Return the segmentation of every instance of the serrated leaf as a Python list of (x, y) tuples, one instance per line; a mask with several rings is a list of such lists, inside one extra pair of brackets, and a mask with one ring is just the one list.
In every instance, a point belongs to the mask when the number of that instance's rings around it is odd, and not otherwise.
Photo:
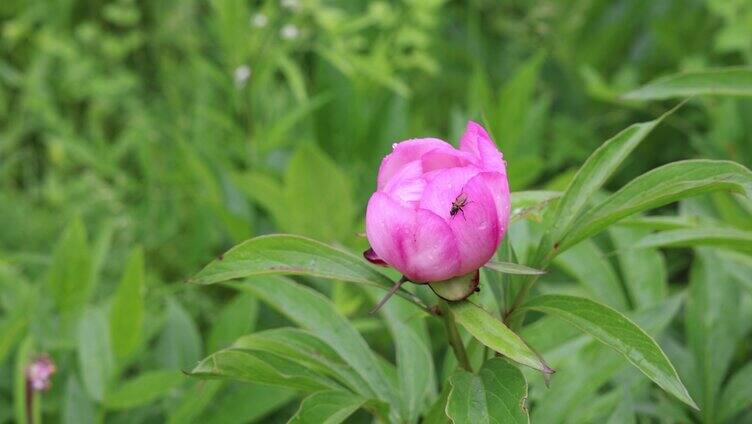
[(104, 404), (107, 409), (114, 410), (118, 410), (129, 409), (149, 404), (163, 397), (185, 380), (185, 376), (181, 372), (173, 370), (157, 370), (145, 372), (129, 380), (119, 383), (116, 388), (106, 395)]
[(724, 68), (681, 73), (662, 77), (624, 95), (621, 97), (628, 100), (657, 100), (681, 97), (688, 97), (698, 95), (752, 96), (752, 68)]
[(501, 261), (492, 260), (484, 265), (484, 269), (485, 268), (500, 272), (502, 273), (520, 275), (542, 275), (546, 273), (545, 271), (533, 268), (523, 265), (509, 262), (505, 262)]
[(725, 228), (719, 227), (715, 228), (701, 227), (703, 228), (684, 229), (659, 232), (648, 235), (636, 242), (633, 246), (636, 249), (667, 247), (694, 247), (699, 246), (718, 247), (737, 251), (749, 254), (752, 254), (752, 232), (731, 228)]
[(662, 388), (687, 404), (697, 409), (697, 407), (680, 380), (675, 369), (658, 345), (646, 332), (616, 310), (588, 299), (562, 295), (543, 295), (534, 298), (523, 305), (521, 309), (534, 310), (554, 315), (590, 334), (598, 340), (614, 349), (621, 354), (647, 376)]
[(527, 395), (527, 382), (519, 369), (502, 358), (496, 357), (485, 362), (477, 376), (465, 371), (458, 371), (450, 379), (451, 390), (448, 397), (446, 408), (446, 413), (454, 423), (528, 423), (529, 419), (526, 405)]
[(126, 264), (121, 280), (113, 298), (109, 313), (110, 334), (116, 335), (112, 340), (112, 348), (117, 360), (122, 360), (132, 354), (137, 348), (141, 341), (141, 334), (144, 318), (144, 256), (142, 248), (135, 248)]
[(752, 188), (752, 172), (743, 166), (729, 161), (699, 160), (687, 160), (672, 163), (659, 167), (636, 178), (579, 218), (572, 226), (571, 230), (564, 235), (559, 247), (562, 251), (582, 240), (598, 233), (614, 222), (631, 215), (668, 204), (680, 199), (712, 191), (725, 190), (748, 194)]
[(298, 410), (295, 414), (288, 422), (290, 424), (311, 424), (315, 423), (328, 424), (338, 424), (344, 421), (358, 409), (363, 406), (366, 400), (359, 396), (339, 390), (329, 390), (315, 393), (309, 396), (302, 401)]
[(531, 350), (521, 338), (497, 319), (483, 309), (468, 301), (450, 303), (450, 309), (457, 323), (467, 330), (470, 334), (486, 346), (499, 353), (519, 363), (541, 371), (545, 373), (552, 373), (551, 369)]
[[(291, 235), (278, 234), (253, 238), (236, 246), (208, 265), (189, 281), (201, 284), (210, 284), (249, 276), (275, 274), (306, 275), (364, 284), (388, 290), (392, 287), (393, 283), (389, 278), (375, 270), (361, 258), (345, 251), (308, 238)], [(401, 289), (396, 294), (414, 300), (413, 296)]]

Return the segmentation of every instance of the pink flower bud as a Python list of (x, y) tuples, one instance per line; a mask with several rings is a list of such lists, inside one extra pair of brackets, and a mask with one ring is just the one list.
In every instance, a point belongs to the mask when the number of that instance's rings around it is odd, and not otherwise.
[(383, 261), (398, 270), (413, 282), (425, 283), (441, 281), (470, 273), (480, 268), (492, 258), (507, 229), (510, 209), (510, 201), (505, 162), (501, 153), (482, 126), (470, 121), (460, 141), (460, 148), (456, 149), (442, 140), (430, 138), (408, 140), (395, 144), (393, 152), (383, 159), (378, 175), (377, 190), (370, 198), (366, 214), (366, 233), (373, 251), (365, 256), (373, 262)]
[(54, 364), (48, 356), (42, 356), (30, 363), (26, 368), (25, 372), (28, 386), (34, 391), (38, 392), (48, 390), (51, 386), (51, 376), (56, 372), (56, 368)]

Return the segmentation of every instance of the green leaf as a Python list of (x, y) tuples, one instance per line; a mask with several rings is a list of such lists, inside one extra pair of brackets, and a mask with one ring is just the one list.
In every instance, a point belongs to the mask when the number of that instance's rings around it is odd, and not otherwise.
[(298, 423), (308, 423), (337, 424), (344, 421), (365, 403), (365, 399), (353, 394), (337, 390), (329, 390), (315, 393), (309, 396), (302, 401), (298, 410), (294, 416), (288, 422), (289, 424)]
[(234, 175), (233, 180), (238, 187), (253, 201), (265, 209), (273, 219), (278, 228), (284, 228), (287, 218), (288, 209), (282, 185), (275, 179), (259, 172), (250, 171), (243, 174)]
[(561, 197), (563, 192), (558, 191), (536, 190), (531, 190), (529, 191), (517, 191), (510, 193), (512, 207), (513, 211), (518, 208), (525, 209), (523, 208), (537, 207), (542, 203), (546, 203)]
[(90, 249), (87, 240), (86, 228), (81, 220), (77, 218), (68, 225), (61, 236), (55, 248), (49, 273), (50, 293), (60, 312), (65, 315), (80, 311), (88, 300), (93, 290), (92, 261)]
[[(585, 335), (575, 338), (569, 331), (579, 331), (575, 327), (553, 315), (547, 315), (524, 329), (524, 334), (529, 336), (528, 341), (553, 361), (557, 361), (557, 374), (551, 379), (549, 387), (534, 387), (531, 397), (536, 401), (531, 413), (531, 422), (601, 422), (593, 419), (574, 419), (577, 415), (586, 414), (588, 409), (592, 407), (599, 393), (622, 372), (629, 371), (629, 380), (618, 379), (615, 386), (624, 387), (628, 382), (640, 377), (639, 373), (635, 374), (623, 357), (609, 347)], [(651, 334), (659, 335), (675, 317), (682, 305), (682, 298), (677, 296), (652, 308), (640, 311), (633, 315), (634, 320)], [(546, 323), (543, 327), (531, 328), (542, 321)], [(536, 330), (537, 334), (531, 334), (529, 330)], [(563, 329), (560, 325), (568, 326)]]
[(591, 154), (572, 179), (557, 205), (552, 217), (553, 228), (551, 229), (552, 239), (557, 241), (570, 230), (571, 226), (580, 215), (584, 207), (611, 176), (625, 159), (651, 132), (665, 117), (672, 113), (676, 109), (672, 109), (657, 119), (632, 125), (605, 142)]
[(669, 290), (667, 272), (665, 260), (661, 252), (654, 249), (646, 249), (636, 250), (631, 247), (649, 232), (644, 229), (616, 226), (612, 226), (609, 230), (614, 247), (619, 253), (617, 257), (625, 286), (635, 308), (640, 309), (653, 306), (662, 302), (667, 296)]
[(72, 375), (68, 377), (65, 388), (62, 407), (61, 417), (63, 424), (69, 424), (92, 423), (96, 422), (96, 415), (95, 406), (92, 401), (81, 388), (75, 376)]
[(614, 222), (631, 215), (668, 204), (680, 199), (712, 191), (727, 190), (742, 193), (749, 193), (752, 188), (752, 172), (743, 166), (729, 161), (699, 160), (687, 160), (668, 164), (648, 172), (636, 178), (579, 218), (560, 242), (560, 250), (564, 250), (582, 240), (598, 233)]
[(483, 309), (468, 301), (449, 304), (456, 321), (484, 345), (501, 354), (519, 363), (549, 374), (554, 371), (532, 351), (521, 338), (497, 319)]
[(493, 132), (499, 145), (510, 151), (516, 151), (524, 128), (523, 123), (532, 106), (540, 67), (543, 61), (543, 55), (539, 53), (519, 66), (502, 87), (499, 93), (499, 102), (494, 112)]
[(622, 96), (625, 100), (657, 100), (680, 97), (687, 97), (699, 95), (752, 96), (752, 68), (722, 68), (689, 72), (670, 75), (651, 82)]
[(577, 282), (586, 288), (592, 297), (617, 309), (622, 310), (627, 309), (627, 301), (620, 282), (610, 262), (605, 258), (603, 253), (597, 245), (590, 240), (585, 240), (555, 258), (554, 263), (565, 272), (575, 278)]
[(202, 346), (200, 334), (192, 318), (184, 308), (173, 298), (168, 298), (167, 302), (166, 321), (156, 348), (156, 352), (159, 363), (163, 368), (174, 369), (185, 369), (193, 366), (201, 358)]
[(502, 273), (520, 275), (542, 275), (546, 273), (545, 271), (529, 267), (519, 264), (508, 262), (498, 261), (492, 260), (484, 265), (484, 269), (485, 268), (500, 272)]
[(290, 160), (285, 177), (285, 194), (288, 224), (284, 227), (293, 233), (305, 235), (317, 239), (329, 241), (341, 241), (352, 237), (354, 220), (356, 212), (351, 192), (350, 178), (323, 152), (312, 144), (304, 144), (298, 147)]
[[(289, 403), (298, 395), (295, 391), (284, 388), (252, 383), (229, 383), (225, 389), (221, 391), (202, 416), (196, 421), (205, 424), (243, 424), (262, 421), (261, 419)], [(248, 399), (254, 399), (250, 403)]]
[(232, 348), (240, 350), (261, 351), (272, 353), (298, 363), (319, 373), (332, 377), (355, 392), (366, 396), (371, 393), (362, 377), (343, 361), (339, 354), (324, 342), (305, 330), (294, 328), (276, 328), (258, 332), (241, 337), (233, 344)]
[(446, 414), (446, 406), (451, 388), (451, 384), (443, 384), (443, 388), (437, 399), (435, 401), (425, 413), (423, 422), (427, 423), (442, 424), (452, 424), (449, 418)]
[(510, 222), (514, 222), (520, 219), (531, 217), (538, 218), (541, 211), (549, 205), (552, 201), (561, 197), (562, 192), (558, 191), (517, 191), (511, 193), (511, 211)]
[(614, 349), (623, 355), (647, 376), (662, 388), (694, 408), (698, 408), (687, 392), (673, 366), (655, 341), (646, 333), (630, 320), (615, 310), (588, 299), (562, 295), (543, 295), (532, 299), (520, 308), (534, 310), (554, 315), (590, 334), (598, 340)]
[(701, 246), (718, 247), (737, 251), (749, 254), (752, 254), (752, 232), (740, 230), (732, 228), (723, 228), (719, 227), (715, 228), (702, 227), (702, 228), (685, 229), (665, 231), (651, 234), (641, 239), (632, 246), (637, 249), (664, 247), (692, 247)]
[(114, 369), (114, 360), (111, 345), (111, 336), (109, 330), (109, 323), (105, 314), (100, 308), (89, 307), (84, 313), (79, 321), (77, 331), (77, 351), (79, 370), (84, 388), (91, 398), (101, 402), (105, 397), (107, 388)]
[(149, 404), (163, 397), (183, 382), (185, 378), (181, 372), (172, 370), (156, 370), (143, 373), (127, 381), (119, 383), (116, 389), (106, 395), (104, 405), (111, 410), (120, 410), (133, 408)]
[(258, 302), (254, 296), (246, 293), (243, 293), (237, 296), (220, 310), (215, 321), (212, 326), (207, 343), (207, 351), (212, 352), (229, 346), (242, 335), (250, 333), (255, 325), (259, 309)]
[(363, 338), (346, 319), (337, 313), (331, 301), (320, 293), (286, 278), (280, 277), (265, 277), (235, 285), (236, 288), (253, 292), (262, 300), (269, 304), (298, 325), (309, 330), (315, 335), (330, 345), (365, 381), (368, 387), (375, 396), (394, 405), (398, 404), (394, 388), (390, 384), (375, 355)]
[(693, 354), (699, 383), (697, 397), (702, 409), (701, 414), (704, 422), (718, 422), (717, 416), (719, 397), (722, 383), (731, 365), (737, 345), (740, 340), (740, 316), (744, 308), (740, 301), (739, 287), (733, 283), (727, 270), (721, 258), (715, 250), (706, 248), (698, 248), (689, 274), (689, 291), (685, 309), (685, 331), (687, 342)]
[[(306, 275), (364, 284), (388, 290), (394, 284), (389, 278), (375, 270), (360, 257), (320, 242), (299, 236), (281, 234), (256, 237), (236, 246), (208, 265), (190, 281), (201, 284), (208, 284), (257, 275), (280, 274)], [(413, 296), (401, 289), (396, 294), (414, 300)]]
[(31, 422), (31, 417), (28, 416), (27, 405), (26, 375), (25, 371), (31, 359), (31, 355), (34, 344), (32, 336), (28, 335), (20, 344), (16, 352), (15, 365), (13, 380), (14, 384), (13, 389), (14, 413), (16, 423), (26, 423)]
[[(197, 380), (195, 384), (183, 394), (181, 402), (170, 409), (167, 419), (167, 424), (179, 424), (189, 422), (197, 422), (196, 418), (206, 409), (209, 407), (219, 390), (225, 385), (225, 381), (207, 381)], [(274, 392), (275, 388), (264, 386), (267, 392)], [(222, 402), (223, 398), (217, 401)]]
[(454, 423), (528, 423), (529, 419), (526, 407), (527, 393), (527, 382), (519, 369), (502, 358), (495, 357), (485, 362), (477, 376), (465, 371), (459, 371), (450, 378), (451, 391), (447, 400), (446, 413)]
[(744, 366), (733, 374), (726, 385), (719, 399), (721, 403), (718, 416), (720, 422), (727, 422), (732, 419), (736, 415), (752, 405), (752, 396), (749, 395), (752, 393), (752, 362), (747, 362)]
[[(415, 309), (407, 302), (400, 298), (394, 298), (385, 304), (379, 311), (388, 328), (395, 346), (400, 395), (403, 402), (402, 407), (407, 422), (415, 422), (421, 413), (426, 399), (435, 392), (435, 372), (429, 336), (424, 320), (415, 319)], [(378, 302), (382, 294), (376, 290), (367, 290), (373, 302)]]
[(117, 336), (112, 339), (112, 346), (115, 357), (119, 360), (129, 357), (138, 347), (141, 341), (143, 324), (145, 312), (144, 301), (144, 254), (142, 248), (135, 248), (126, 264), (122, 278), (113, 298), (109, 313), (110, 334)]
[(276, 355), (264, 352), (252, 352), (230, 348), (215, 353), (203, 360), (194, 368), (190, 371), (190, 375), (203, 378), (218, 378), (236, 380), (288, 388), (310, 392), (327, 389), (341, 389), (339, 385), (316, 372), (309, 369), (302, 365)]

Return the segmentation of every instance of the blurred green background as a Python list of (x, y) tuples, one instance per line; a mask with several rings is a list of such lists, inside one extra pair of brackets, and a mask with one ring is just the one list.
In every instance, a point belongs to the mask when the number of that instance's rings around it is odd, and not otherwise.
[[(48, 352), (59, 366), (50, 391), (44, 394), (40, 413), (50, 422), (214, 422), (283, 421), (296, 410), (295, 393), (251, 385), (198, 383), (179, 374), (202, 357), (255, 328), (275, 327), (284, 320), (249, 297), (220, 287), (194, 287), (183, 282), (224, 250), (254, 235), (288, 231), (361, 250), (365, 202), (374, 189), (379, 162), (397, 140), (435, 135), (455, 143), (469, 118), (486, 124), (505, 155), (512, 189), (562, 189), (585, 158), (606, 139), (633, 122), (653, 119), (673, 104), (620, 101), (619, 95), (667, 73), (725, 66), (752, 65), (752, 2), (745, 0), (380, 1), (342, 0), (114, 0), (3, 0), (0, 11), (0, 422), (12, 422), (18, 411), (19, 369), (35, 353)], [(752, 167), (752, 99), (702, 97), (672, 116), (638, 149), (611, 184), (611, 189), (662, 163), (694, 157), (730, 159)], [(387, 357), (390, 348), (378, 321), (362, 313), (368, 302), (355, 289), (316, 282)], [(685, 203), (683, 208), (747, 230), (752, 229), (749, 209), (723, 194)], [(668, 253), (666, 277), (674, 291), (685, 288), (694, 253), (681, 250)], [(748, 328), (738, 335), (720, 375), (741, 367), (751, 355)], [(116, 393), (124, 382), (146, 374), (135, 395)], [(69, 289), (65, 305), (52, 300), (50, 290)], [(646, 407), (641, 413), (656, 419), (670, 413)], [(677, 322), (675, 342), (680, 353), (684, 337)], [(574, 420), (572, 411), (558, 411), (559, 421)], [(662, 397), (666, 411), (682, 407)], [(692, 419), (716, 423), (718, 418), (696, 415)]]

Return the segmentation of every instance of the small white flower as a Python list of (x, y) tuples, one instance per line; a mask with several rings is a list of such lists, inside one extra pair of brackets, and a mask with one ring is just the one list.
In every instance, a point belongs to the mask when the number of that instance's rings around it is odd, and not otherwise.
[(280, 2), (282, 7), (286, 8), (292, 11), (295, 11), (299, 9), (300, 5), (300, 4), (299, 0), (281, 0)]
[(244, 86), (251, 75), (251, 68), (247, 65), (241, 65), (235, 69), (234, 74), (234, 80), (237, 87), (240, 88)]
[(251, 26), (259, 28), (262, 28), (266, 26), (268, 22), (268, 20), (267, 16), (262, 13), (256, 13), (251, 19)]
[(290, 40), (294, 39), (298, 37), (300, 32), (298, 28), (294, 25), (292, 24), (288, 24), (284, 26), (280, 29), (280, 34), (283, 39)]

